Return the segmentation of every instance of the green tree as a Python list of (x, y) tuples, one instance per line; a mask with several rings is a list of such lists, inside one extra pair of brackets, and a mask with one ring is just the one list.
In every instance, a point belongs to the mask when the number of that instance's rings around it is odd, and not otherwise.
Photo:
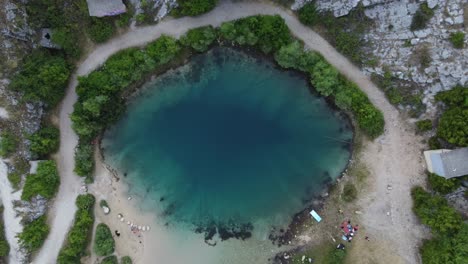
[(304, 24), (309, 26), (313, 26), (317, 24), (320, 20), (321, 18), (318, 12), (314, 2), (307, 2), (302, 8), (298, 10), (298, 15), (300, 22)]
[(57, 191), (60, 183), (60, 179), (55, 161), (51, 160), (39, 162), (36, 174), (29, 174), (26, 179), (21, 197), (22, 200), (30, 200), (37, 195), (39, 195), (47, 199), (53, 198)]
[(18, 235), (19, 242), (21, 246), (28, 250), (28, 252), (33, 252), (39, 249), (43, 244), (49, 232), (49, 227), (46, 222), (46, 217), (47, 216), (43, 215), (24, 226), (23, 232)]
[(74, 171), (80, 176), (89, 176), (92, 174), (94, 167), (94, 146), (90, 144), (86, 144), (80, 142), (77, 147), (75, 151), (75, 167)]
[(94, 252), (99, 256), (106, 256), (112, 254), (114, 251), (115, 244), (111, 231), (108, 226), (102, 223), (100, 223), (96, 228), (94, 240)]
[(455, 48), (460, 49), (461, 49), (464, 47), (464, 43), (465, 33), (461, 31), (457, 31), (459, 32), (451, 33), (450, 38), (450, 40)]
[(202, 27), (189, 30), (180, 40), (183, 45), (192, 47), (192, 48), (198, 52), (202, 52), (206, 51), (216, 38), (217, 36), (215, 29), (211, 26), (204, 26), (206, 27)]
[(33, 153), (39, 157), (43, 157), (47, 155), (55, 152), (58, 150), (60, 138), (59, 129), (53, 126), (48, 125), (42, 128), (30, 136), (29, 138), (31, 142), (30, 149)]
[(0, 156), (4, 158), (8, 157), (10, 155), (15, 152), (18, 144), (18, 141), (16, 137), (10, 132), (6, 130), (4, 130), (0, 135)]
[(113, 256), (109, 256), (105, 258), (101, 261), (101, 264), (118, 264), (118, 260), (116, 256), (112, 255)]
[(438, 192), (442, 194), (447, 194), (455, 190), (460, 186), (460, 181), (456, 178), (446, 179), (436, 174), (432, 173), (428, 173), (428, 180), (430, 185), (433, 190)]
[(109, 18), (97, 18), (93, 17), (91, 20), (91, 24), (89, 28), (87, 28), (89, 36), (94, 42), (99, 43), (105, 42), (113, 36), (115, 32), (115, 27), (112, 20)]
[(163, 35), (155, 41), (147, 45), (145, 49), (146, 53), (154, 60), (157, 66), (165, 64), (169, 62), (180, 52), (181, 48), (176, 39), (165, 35)]
[(23, 92), (25, 100), (36, 101), (43, 101), (50, 107), (56, 106), (60, 101), (64, 95), (64, 92), (67, 85), (70, 74), (70, 67), (62, 56), (52, 55), (50, 52), (41, 50), (36, 50), (31, 55), (26, 57), (21, 66), (21, 71), (13, 77), (12, 81), (9, 86), (11, 90)]
[(460, 107), (453, 107), (444, 112), (440, 118), (439, 123), (437, 129), (437, 136), (444, 139), (451, 144), (458, 146), (468, 146), (468, 107), (464, 108)]

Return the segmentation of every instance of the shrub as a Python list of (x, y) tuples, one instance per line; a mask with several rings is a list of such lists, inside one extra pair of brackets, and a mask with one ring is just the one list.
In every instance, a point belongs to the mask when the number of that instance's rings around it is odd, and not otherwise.
[(215, 29), (211, 26), (202, 27), (189, 30), (180, 40), (183, 45), (189, 46), (198, 52), (202, 52), (206, 51), (216, 38), (217, 36)]
[(112, 254), (114, 251), (115, 244), (111, 231), (108, 226), (102, 223), (100, 223), (96, 228), (94, 242), (94, 252), (99, 256), (106, 256)]
[[(0, 206), (0, 257), (4, 257), (8, 256), (10, 249), (10, 247), (6, 238), (5, 233), (5, 228), (3, 220), (3, 210), (4, 210), (3, 206)], [(131, 261), (130, 263), (127, 264), (131, 264)]]
[(46, 222), (46, 216), (44, 215), (40, 217), (25, 225), (22, 233), (18, 234), (19, 243), (23, 247), (29, 252), (33, 252), (40, 248), (43, 244), (49, 232), (49, 227)]
[(426, 120), (420, 120), (416, 122), (416, 124), (418, 131), (423, 132), (428, 131), (432, 129), (432, 121), (428, 119), (424, 119)]
[(15, 152), (18, 144), (18, 142), (16, 138), (11, 132), (4, 130), (0, 135), (0, 155), (1, 157), (6, 158)]
[(452, 234), (456, 232), (460, 229), (462, 222), (461, 216), (451, 207), (450, 207), (445, 199), (438, 195), (432, 195), (425, 191), (420, 187), (416, 187), (412, 189), (411, 193), (413, 200), (413, 210), (420, 219), (422, 223), (429, 226), (436, 232), (442, 234)]
[(433, 190), (442, 194), (447, 194), (455, 190), (460, 186), (460, 181), (456, 178), (446, 179), (436, 174), (432, 173), (428, 173), (428, 180), (430, 185)]
[(91, 20), (91, 25), (88, 29), (88, 33), (90, 37), (93, 41), (97, 43), (101, 43), (106, 41), (112, 37), (115, 32), (115, 27), (112, 20), (108, 18), (97, 18), (93, 17)]
[(118, 260), (116, 256), (112, 255), (113, 256), (109, 256), (103, 259), (100, 263), (103, 264), (118, 264)]
[(86, 250), (89, 239), (90, 234), (92, 230), (94, 220), (93, 209), (95, 201), (94, 195), (89, 194), (84, 195), (79, 195), (76, 200), (76, 204), (78, 208), (75, 215), (74, 223), (69, 232), (67, 236), (65, 244), (60, 251), (57, 259), (57, 263), (61, 264), (80, 263), (80, 258), (85, 255)]
[(461, 31), (457, 31), (459, 32), (451, 33), (450, 38), (450, 40), (455, 48), (460, 49), (461, 49), (464, 47), (464, 43), (465, 33)]
[(451, 144), (458, 146), (468, 146), (468, 107), (463, 108), (461, 107), (454, 107), (450, 108), (441, 115), (437, 129), (437, 136), (444, 139)]
[(25, 100), (36, 101), (41, 101), (47, 104), (48, 107), (53, 107), (57, 105), (64, 95), (70, 74), (70, 67), (62, 56), (58, 55), (52, 55), (50, 52), (42, 50), (35, 50), (30, 56), (26, 56), (24, 61), (22, 63), (20, 72), (14, 76), (9, 86), (9, 88), (15, 91), (19, 91), (24, 93), (23, 97)]
[(215, 8), (216, 4), (217, 4), (218, 0), (178, 0), (177, 3), (178, 3), (178, 7), (174, 9), (173, 14), (176, 16), (197, 16), (210, 11)]
[(429, 149), (433, 150), (438, 149), (440, 149), (442, 147), (440, 143), (438, 138), (436, 136), (432, 136), (434, 137), (429, 138), (428, 145), (429, 143)]
[(430, 240), (425, 240), (420, 250), (423, 263), (428, 264), (448, 263), (461, 264), (465, 263), (468, 258), (468, 224), (464, 223), (461, 227), (459, 232), (451, 236), (447, 235), (438, 235), (434, 238)]
[(84, 144), (80, 142), (75, 150), (75, 168), (74, 170), (79, 176), (86, 177), (90, 176), (93, 172), (95, 163), (94, 162), (94, 146), (90, 144)]
[(63, 26), (53, 30), (51, 39), (53, 43), (55, 43), (61, 47), (67, 55), (73, 58), (77, 58), (81, 55), (82, 51), (80, 45), (79, 37), (76, 32), (74, 28)]
[(31, 142), (30, 149), (34, 154), (40, 157), (43, 157), (53, 153), (58, 150), (60, 138), (59, 139), (60, 134), (59, 129), (53, 126), (47, 126), (42, 128), (33, 134), (29, 138)]
[(53, 198), (57, 191), (60, 183), (60, 179), (55, 161), (51, 160), (47, 161), (41, 161), (38, 165), (36, 174), (31, 174), (26, 177), (26, 179), (21, 197), (22, 200), (30, 200), (37, 195), (39, 195), (47, 199)]
[(343, 190), (342, 199), (347, 202), (350, 202), (356, 199), (357, 195), (357, 190), (353, 183), (346, 183), (344, 186)]
[(130, 257), (129, 256), (125, 256), (121, 258), (121, 264), (132, 264), (132, 261)]
[(424, 29), (429, 21), (434, 15), (434, 11), (428, 7), (427, 2), (426, 4), (425, 2), (420, 4), (419, 8), (414, 15), (411, 23), (410, 28), (412, 31)]
[(101, 200), (99, 205), (101, 206), (99, 207), (108, 207), (109, 208), (108, 204), (106, 200)]
[(21, 180), (22, 178), (20, 173), (15, 171), (16, 172), (9, 172), (7, 177), (11, 184), (14, 189), (18, 189), (20, 186)]
[(451, 107), (456, 107), (461, 106), (468, 107), (468, 87), (464, 87), (460, 85), (456, 86), (450, 90), (446, 91), (442, 91), (436, 94), (435, 97), (436, 101), (440, 101), (444, 103), (446, 106)]
[(302, 23), (309, 26), (313, 26), (317, 24), (320, 20), (320, 16), (318, 12), (314, 2), (307, 2), (302, 8), (298, 10), (298, 17), (301, 23)]

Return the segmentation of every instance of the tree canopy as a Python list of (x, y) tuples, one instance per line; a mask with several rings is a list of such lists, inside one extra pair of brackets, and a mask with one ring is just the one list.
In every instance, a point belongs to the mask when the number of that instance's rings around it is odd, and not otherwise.
[(60, 179), (55, 161), (51, 160), (46, 161), (40, 161), (37, 168), (37, 172), (34, 174), (29, 174), (26, 178), (25, 184), (22, 192), (21, 199), (26, 200), (30, 200), (37, 195), (39, 195), (47, 199), (53, 198), (57, 191), (60, 183)]

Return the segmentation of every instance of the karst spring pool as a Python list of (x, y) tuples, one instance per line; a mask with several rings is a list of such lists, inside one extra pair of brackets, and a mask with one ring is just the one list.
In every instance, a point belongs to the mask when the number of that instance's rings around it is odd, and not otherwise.
[(306, 78), (295, 72), (278, 69), (271, 61), (228, 48), (216, 48), (208, 52), (193, 57), (188, 64), (166, 73), (147, 83), (129, 103), (127, 112), (119, 122), (107, 131), (102, 144), (106, 161), (118, 170), (124, 182), (129, 185), (129, 194), (140, 199), (142, 210), (154, 212), (162, 223), (168, 226), (193, 230), (210, 226), (245, 226), (256, 236), (266, 239), (272, 227), (285, 227), (291, 220), (293, 215), (306, 207), (312, 198), (323, 192), (329, 182), (335, 179), (345, 167), (350, 156), (350, 143), (352, 139), (352, 130), (346, 118), (329, 106), (325, 100), (310, 92)]

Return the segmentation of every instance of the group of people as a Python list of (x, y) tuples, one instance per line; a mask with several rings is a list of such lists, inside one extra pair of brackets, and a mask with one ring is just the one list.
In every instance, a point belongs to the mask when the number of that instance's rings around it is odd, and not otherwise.
[(344, 233), (342, 237), (343, 240), (346, 241), (351, 242), (356, 232), (358, 231), (359, 227), (358, 225), (352, 226), (350, 220), (346, 221), (345, 221), (341, 224), (341, 228)]

